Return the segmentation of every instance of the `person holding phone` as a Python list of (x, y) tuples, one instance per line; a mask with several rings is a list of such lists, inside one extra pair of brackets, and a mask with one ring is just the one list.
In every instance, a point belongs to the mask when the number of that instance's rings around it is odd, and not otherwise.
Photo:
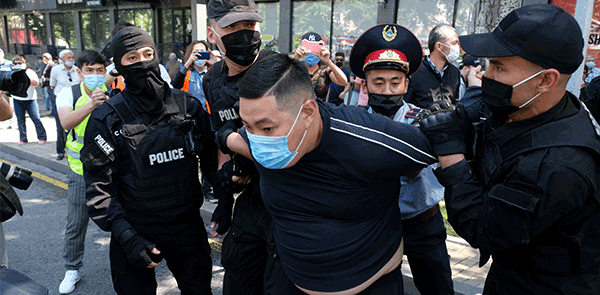
[(216, 57), (209, 51), (207, 42), (203, 40), (194, 40), (187, 48), (184, 58), (185, 62), (176, 75), (172, 82), (173, 87), (188, 92), (198, 99), (201, 103), (203, 108), (207, 110), (205, 95), (202, 86), (202, 82), (205, 74), (211, 65), (218, 61)]
[(314, 32), (308, 32), (302, 36), (302, 43), (291, 57), (295, 59), (299, 59), (304, 58), (306, 66), (311, 77), (312, 85), (317, 98), (322, 101), (326, 101), (331, 82), (341, 86), (346, 86), (348, 80), (342, 69), (335, 65), (330, 59), (330, 51), (324, 44), (320, 35)]
[(76, 284), (80, 279), (79, 269), (83, 266), (84, 247), (89, 218), (85, 201), (85, 192), (86, 188), (82, 163), (80, 159), (80, 152), (83, 147), (83, 139), (90, 114), (96, 108), (109, 98), (105, 93), (108, 89), (105, 85), (106, 61), (104, 56), (95, 50), (83, 50), (76, 62), (76, 72), (82, 82), (62, 89), (56, 98), (56, 105), (58, 114), (62, 127), (68, 131), (66, 146), (67, 157), (70, 168), (69, 174), (67, 222), (65, 233), (65, 245), (63, 254), (66, 269), (65, 276), (59, 287), (59, 294), (67, 294), (73, 292)]

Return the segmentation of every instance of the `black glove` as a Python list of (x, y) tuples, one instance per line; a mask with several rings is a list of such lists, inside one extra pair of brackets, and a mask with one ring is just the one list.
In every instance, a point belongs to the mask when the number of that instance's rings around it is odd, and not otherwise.
[(458, 104), (454, 110), (451, 108), (437, 110), (420, 121), (420, 128), (430, 142), (432, 146), (434, 154), (438, 156), (457, 154), (466, 154), (465, 136), (470, 123), (468, 119), (468, 115), (463, 104)]
[(157, 263), (162, 260), (162, 256), (151, 253), (151, 252), (156, 246), (139, 235), (138, 235), (136, 231), (132, 229), (129, 229), (119, 237), (118, 236), (118, 241), (125, 252), (128, 260), (131, 265), (140, 270), (147, 268), (153, 261)]
[(243, 188), (243, 186), (232, 180), (232, 177), (235, 176), (243, 177), (247, 175), (242, 166), (238, 164), (238, 156), (234, 155), (230, 160), (223, 164), (222, 168), (217, 171), (217, 178), (219, 182), (223, 185), (225, 192), (230, 193), (235, 193), (240, 192)]
[(234, 201), (233, 194), (225, 192), (224, 187), (220, 184), (213, 186), (215, 196), (219, 197), (218, 198), (218, 203), (212, 215), (211, 222), (216, 222), (218, 225), (216, 231), (219, 234), (225, 234), (229, 229), (231, 225), (232, 209), (233, 209)]
[(227, 137), (232, 133), (237, 131), (237, 127), (235, 121), (229, 121), (223, 125), (220, 129), (216, 131), (215, 135), (215, 139), (217, 146), (217, 148), (223, 152), (223, 153), (232, 155), (235, 153), (229, 149), (227, 145)]

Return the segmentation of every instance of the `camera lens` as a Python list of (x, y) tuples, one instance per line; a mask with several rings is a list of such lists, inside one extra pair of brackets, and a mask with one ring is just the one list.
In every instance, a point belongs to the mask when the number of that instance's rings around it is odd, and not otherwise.
[(34, 179), (31, 176), (32, 172), (28, 170), (13, 166), (11, 166), (5, 163), (0, 162), (0, 170), (1, 174), (5, 177), (12, 186), (19, 189), (24, 190), (28, 189)]

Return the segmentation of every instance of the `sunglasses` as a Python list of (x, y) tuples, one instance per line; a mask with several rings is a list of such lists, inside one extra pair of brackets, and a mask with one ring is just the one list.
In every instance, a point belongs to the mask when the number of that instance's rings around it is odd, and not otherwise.
[(71, 72), (67, 72), (68, 78), (70, 83), (71, 82), (72, 82)]
[(335, 61), (339, 61), (342, 62), (345, 60), (343, 59), (335, 59)]

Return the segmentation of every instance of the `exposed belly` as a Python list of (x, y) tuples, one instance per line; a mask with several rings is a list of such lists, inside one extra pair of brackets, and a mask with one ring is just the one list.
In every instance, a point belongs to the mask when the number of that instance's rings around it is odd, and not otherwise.
[(375, 274), (365, 282), (357, 286), (347, 290), (332, 292), (327, 292), (313, 291), (302, 288), (296, 285), (299, 289), (308, 294), (313, 295), (351, 295), (359, 293), (363, 291), (384, 275), (396, 269), (401, 263), (403, 255), (403, 238), (401, 243), (393, 257)]

